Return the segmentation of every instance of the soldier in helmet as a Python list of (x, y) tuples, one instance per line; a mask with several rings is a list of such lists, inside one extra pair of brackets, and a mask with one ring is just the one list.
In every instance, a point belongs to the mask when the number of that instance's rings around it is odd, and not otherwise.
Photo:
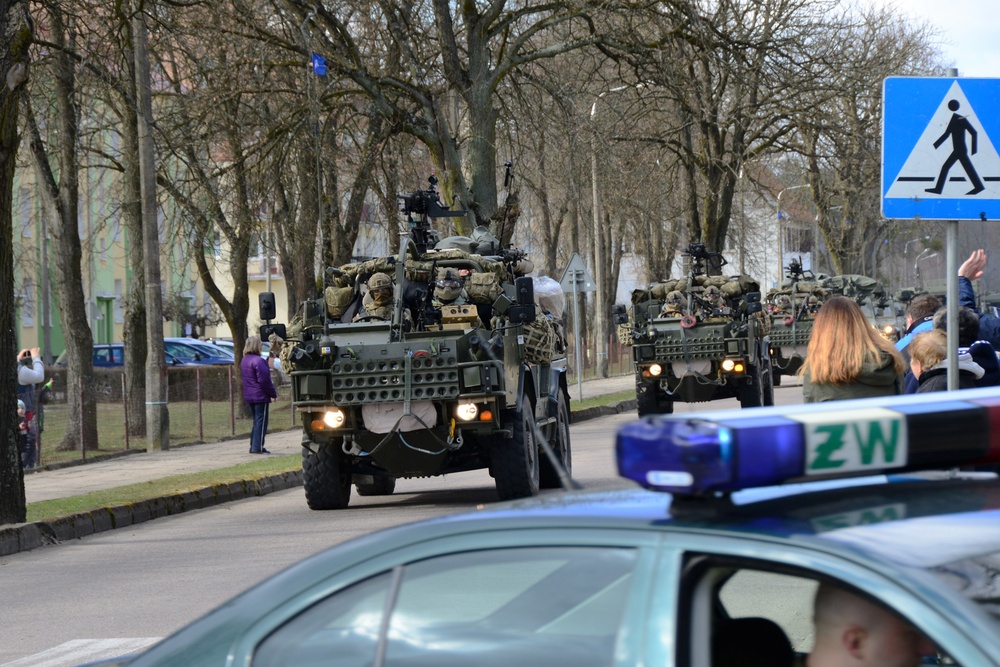
[(683, 314), (683, 310), (685, 302), (685, 298), (683, 292), (676, 290), (672, 290), (666, 294), (665, 300), (659, 317), (681, 317)]
[(356, 321), (366, 317), (390, 320), (392, 316), (392, 280), (386, 273), (378, 272), (372, 275), (367, 282), (368, 290), (362, 301), (362, 307), (354, 319)]
[(462, 305), (468, 303), (468, 296), (462, 285), (462, 280), (459, 271), (453, 268), (438, 268), (437, 273), (437, 278), (434, 284), (432, 303), (433, 307), (438, 308), (449, 305)]

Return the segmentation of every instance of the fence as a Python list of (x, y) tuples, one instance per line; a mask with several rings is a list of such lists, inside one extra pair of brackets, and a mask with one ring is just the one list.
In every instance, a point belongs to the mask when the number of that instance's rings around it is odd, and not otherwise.
[[(136, 417), (129, 414), (125, 396), (125, 377), (122, 369), (94, 368), (94, 382), (89, 386), (67, 387), (67, 374), (65, 368), (48, 368), (45, 376), (52, 381), (47, 403), (41, 407), (38, 417), (37, 465), (49, 465), (102, 457), (132, 449), (145, 450), (145, 439), (129, 435), (129, 425)], [(170, 446), (250, 436), (252, 418), (243, 414), (233, 366), (167, 368)], [(97, 442), (77, 444), (71, 451), (60, 448), (70, 427), (69, 410), (70, 390), (82, 398), (86, 392), (96, 397), (97, 415)], [(291, 385), (275, 383), (279, 397), (270, 406), (269, 433), (300, 425), (291, 403)], [(608, 375), (632, 374), (631, 348), (622, 345), (613, 336), (609, 340)], [(583, 380), (597, 378), (597, 353), (594, 344), (581, 349)], [(577, 382), (574, 342), (571, 336), (567, 356), (570, 366), (568, 382)]]
[[(46, 378), (53, 380), (46, 404), (41, 407), (38, 417), (38, 465), (50, 465), (106, 456), (132, 449), (146, 449), (145, 439), (129, 435), (129, 425), (136, 417), (129, 412), (125, 399), (125, 377), (122, 369), (94, 369), (94, 382), (88, 387), (66, 385), (67, 374), (64, 368), (46, 369)], [(232, 365), (224, 366), (167, 368), (167, 400), (171, 446), (220, 440), (236, 437), (249, 437), (253, 418), (244, 415)], [(69, 399), (71, 391), (76, 391), (80, 397), (87, 393), (96, 397), (97, 417), (97, 443), (78, 443), (71, 451), (60, 448), (71, 425), (69, 417)], [(291, 386), (276, 383), (278, 398), (270, 405), (269, 432), (284, 430), (298, 424), (291, 403)]]

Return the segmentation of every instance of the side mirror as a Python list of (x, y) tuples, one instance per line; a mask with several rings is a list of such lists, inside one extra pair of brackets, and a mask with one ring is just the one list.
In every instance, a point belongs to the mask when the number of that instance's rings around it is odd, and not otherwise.
[(277, 334), (277, 336), (283, 340), (287, 339), (286, 324), (268, 324), (260, 327), (259, 334), (262, 341), (267, 341), (272, 333)]
[(534, 299), (533, 281), (531, 277), (523, 276), (515, 279), (514, 292), (515, 296), (514, 303), (508, 310), (507, 315), (511, 322), (517, 324), (526, 324), (535, 321), (536, 317), (536, 309)]
[(749, 292), (745, 295), (745, 299), (748, 304), (756, 303), (760, 303), (761, 299), (761, 294), (758, 290), (757, 292)]
[(273, 292), (262, 292), (259, 296), (259, 306), (260, 318), (265, 321), (269, 321), (276, 318), (276, 306), (275, 297)]
[(761, 312), (763, 307), (759, 301), (757, 302), (747, 303), (746, 313), (751, 314)]
[(611, 309), (612, 320), (615, 325), (627, 324), (628, 320), (627, 307), (623, 304), (614, 304)]

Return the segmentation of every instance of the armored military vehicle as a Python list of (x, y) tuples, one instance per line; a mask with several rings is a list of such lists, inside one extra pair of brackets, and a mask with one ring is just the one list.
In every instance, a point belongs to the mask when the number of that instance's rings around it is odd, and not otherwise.
[[(529, 496), (568, 481), (571, 462), (565, 344), (560, 325), (535, 305), (532, 277), (521, 275), (531, 268), (521, 252), (504, 247), (483, 227), (472, 236), (441, 240), (431, 226), (431, 219), (465, 215), (442, 204), (431, 176), (430, 188), (401, 196), (401, 208), (410, 231), (396, 255), (330, 269), (323, 297), (303, 304), (301, 328), (287, 338), (284, 325), (265, 324), (260, 333), (285, 338), (281, 355), (292, 382), (294, 409), (301, 415), (303, 428), (303, 472), (307, 506), (317, 510), (346, 508), (354, 485), (360, 495), (391, 495), (397, 478), (424, 477), (489, 468), (501, 500)], [(365, 302), (368, 281), (376, 273), (391, 277), (392, 300), (385, 313)], [(261, 320), (274, 318), (273, 295), (262, 296)], [(432, 283), (447, 268), (448, 290), (439, 289)], [(455, 290), (453, 280), (465, 281)]]
[(821, 275), (817, 277), (811, 270), (803, 269), (800, 261), (792, 260), (786, 268), (786, 276), (780, 288), (770, 290), (766, 296), (764, 310), (771, 321), (769, 337), (772, 359), (773, 385), (780, 385), (782, 375), (796, 375), (805, 359), (812, 330), (813, 320), (818, 309), (831, 293), (831, 289), (826, 284), (827, 276)]
[(621, 341), (632, 346), (636, 377), (637, 406), (639, 415), (671, 413), (675, 401), (698, 402), (737, 397), (743, 407), (773, 405), (773, 391), (767, 333), (768, 318), (763, 317), (759, 284), (747, 276), (708, 275), (710, 268), (717, 272), (726, 262), (720, 253), (708, 252), (702, 243), (690, 243), (686, 251), (688, 269), (686, 278), (665, 281), (633, 292), (630, 312), (624, 305), (616, 305), (613, 312)]
[(898, 339), (897, 317), (892, 298), (879, 281), (860, 274), (846, 274), (831, 276), (821, 274), (815, 275), (809, 270), (803, 270), (800, 262), (792, 260), (787, 268), (786, 277), (781, 287), (768, 292), (765, 298), (765, 311), (771, 319), (770, 338), (772, 360), (773, 384), (780, 385), (782, 375), (796, 375), (805, 360), (816, 312), (830, 296), (844, 296), (855, 301), (870, 322), (888, 339), (894, 342)]

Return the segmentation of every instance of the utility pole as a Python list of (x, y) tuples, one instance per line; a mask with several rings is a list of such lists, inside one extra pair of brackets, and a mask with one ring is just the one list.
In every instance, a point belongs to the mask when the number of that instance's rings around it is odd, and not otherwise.
[(161, 288), (159, 240), (153, 140), (151, 132), (152, 119), (150, 74), (147, 31), (142, 15), (142, 0), (135, 0), (134, 13), (132, 17), (136, 79), (136, 120), (138, 130), (143, 230), (143, 246), (145, 258), (145, 293), (147, 342), (146, 373), (146, 396), (147, 452), (169, 449), (169, 416), (166, 403), (166, 373), (162, 317), (163, 309)]

